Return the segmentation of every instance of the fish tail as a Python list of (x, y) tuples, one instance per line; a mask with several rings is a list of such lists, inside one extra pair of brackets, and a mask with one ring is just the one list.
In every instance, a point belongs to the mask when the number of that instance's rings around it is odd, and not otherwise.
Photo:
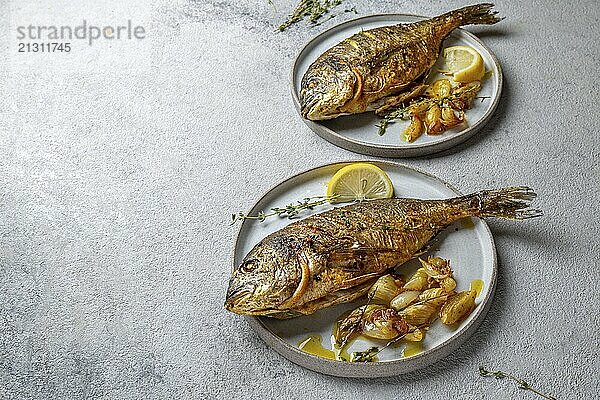
[(483, 24), (491, 25), (500, 21), (504, 18), (496, 17), (497, 11), (493, 11), (494, 4), (490, 3), (483, 3), (474, 5), (461, 8), (450, 12), (446, 15), (458, 21), (460, 25)]
[(530, 188), (525, 186), (519, 186), (517, 187), (507, 187), (502, 189), (481, 191), (468, 196), (475, 206), (476, 209), (474, 214), (479, 217), (492, 217), (516, 220), (520, 220), (543, 216), (543, 211), (539, 209), (529, 208), (530, 204), (537, 196), (535, 192)]

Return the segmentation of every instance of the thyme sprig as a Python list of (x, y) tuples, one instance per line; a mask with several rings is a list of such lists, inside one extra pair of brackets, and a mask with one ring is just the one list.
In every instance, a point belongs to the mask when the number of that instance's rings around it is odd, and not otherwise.
[[(367, 360), (369, 361), (373, 361), (374, 357), (382, 351), (387, 348), (397, 343), (403, 339), (410, 333), (414, 332), (416, 330), (411, 330), (405, 334), (397, 337), (388, 341), (384, 346), (380, 348), (378, 347), (374, 347), (367, 350), (371, 356), (371, 360)], [(421, 329), (425, 327), (427, 325), (420, 325), (415, 328), (420, 329)], [(365, 358), (365, 354), (364, 354), (360, 356)], [(356, 352), (358, 353), (362, 353), (364, 352)]]
[(550, 400), (556, 400), (556, 398), (547, 394), (545, 394), (534, 388), (527, 382), (519, 378), (512, 375), (499, 370), (495, 371), (488, 370), (484, 367), (480, 365), (479, 370), (480, 376), (487, 377), (492, 376), (498, 379), (509, 378), (517, 383), (519, 388), (521, 389), (530, 391), (538, 395), (543, 398)]
[(340, 353), (348, 343), (352, 335), (359, 330), (363, 320), (367, 307), (369, 306), (377, 291), (373, 290), (367, 297), (367, 302), (362, 308), (361, 314), (357, 320), (353, 322), (345, 336), (341, 340), (339, 345)]
[[(382, 137), (385, 133), (389, 125), (394, 123), (398, 120), (406, 120), (410, 119), (409, 107), (402, 107), (395, 110), (384, 116), (378, 125), (375, 126), (380, 129), (378, 129), (378, 135)], [(428, 100), (423, 100), (420, 102), (424, 102)]]
[(231, 226), (238, 221), (248, 219), (258, 220), (260, 222), (264, 222), (268, 217), (277, 216), (283, 218), (294, 219), (302, 210), (312, 210), (316, 207), (324, 204), (340, 196), (338, 195), (334, 195), (332, 196), (323, 196), (307, 197), (302, 200), (295, 203), (290, 203), (283, 208), (277, 207), (271, 208), (269, 213), (265, 213), (264, 211), (260, 211), (257, 215), (250, 215), (240, 212), (236, 214), (232, 214), (232, 219)]
[[(278, 27), (281, 32), (293, 24), (307, 18), (312, 26), (317, 26), (335, 17), (335, 14), (330, 14), (330, 10), (341, 4), (345, 0), (301, 0), (292, 13), (289, 15), (287, 20)], [(353, 8), (344, 10), (344, 12), (352, 12), (356, 13), (354, 6)], [(327, 20), (319, 21), (325, 14), (329, 14)]]
[(375, 357), (379, 352), (380, 351), (378, 347), (374, 346), (364, 351), (361, 351), (353, 352), (351, 356), (350, 362), (373, 362), (375, 361)]

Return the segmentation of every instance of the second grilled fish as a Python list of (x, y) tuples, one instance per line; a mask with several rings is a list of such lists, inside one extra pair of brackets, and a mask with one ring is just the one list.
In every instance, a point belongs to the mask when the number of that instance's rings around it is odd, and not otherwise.
[(333, 209), (295, 222), (265, 238), (251, 250), (242, 263), (233, 271), (229, 284), (225, 306), (230, 311), (241, 314), (262, 315), (285, 318), (311, 313), (326, 307), (354, 300), (363, 295), (379, 276), (415, 257), (434, 235), (457, 220), (468, 216), (525, 219), (541, 215), (541, 211), (527, 208), (535, 193), (527, 187), (513, 187), (496, 190), (483, 191), (462, 197), (442, 200), (396, 199), (373, 200)]
[(411, 86), (414, 82), (424, 77), (437, 60), (442, 42), (454, 29), (464, 25), (475, 24), (495, 24), (500, 20), (491, 9), (494, 4), (479, 4), (466, 7), (420, 22), (381, 27), (360, 32), (334, 46), (321, 55), (309, 68), (303, 77), (301, 85), (300, 99), (302, 116), (311, 120), (323, 120), (335, 118), (339, 116), (374, 110), (384, 105), (388, 108), (393, 104), (398, 104), (408, 99), (409, 95), (419, 95), (420, 86)]

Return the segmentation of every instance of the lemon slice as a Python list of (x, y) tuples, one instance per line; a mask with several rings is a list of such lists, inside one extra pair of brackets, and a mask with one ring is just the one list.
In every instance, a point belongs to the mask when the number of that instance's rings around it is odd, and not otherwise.
[(341, 168), (332, 178), (329, 182), (327, 190), (327, 196), (337, 196), (329, 202), (331, 203), (350, 202), (348, 201), (391, 198), (394, 192), (392, 182), (386, 173), (375, 165), (367, 163), (354, 163)]
[(449, 69), (453, 74), (453, 78), (456, 82), (467, 83), (483, 79), (485, 72), (485, 66), (482, 57), (476, 50), (471, 47), (465, 46), (455, 46), (444, 49), (443, 55)]

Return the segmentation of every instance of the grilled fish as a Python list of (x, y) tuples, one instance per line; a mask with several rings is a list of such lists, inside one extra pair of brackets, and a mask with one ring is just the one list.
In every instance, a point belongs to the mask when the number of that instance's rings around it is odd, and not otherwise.
[(335, 118), (339, 116), (375, 110), (382, 106), (388, 109), (394, 104), (399, 104), (421, 93), (424, 85), (414, 85), (415, 82), (424, 78), (439, 56), (442, 42), (453, 30), (463, 25), (476, 24), (495, 24), (500, 20), (491, 9), (494, 4), (480, 4), (466, 7), (420, 22), (383, 27), (362, 31), (343, 41), (326, 51), (309, 67), (302, 80), (300, 93), (301, 113), (303, 117), (312, 120), (323, 120)]
[(365, 294), (378, 277), (420, 254), (429, 241), (439, 232), (457, 220), (467, 217), (493, 217), (519, 220), (543, 215), (540, 210), (528, 208), (536, 194), (528, 187), (511, 187), (503, 189), (484, 191), (465, 196), (445, 200), (393, 199), (372, 200), (337, 208), (305, 218), (267, 236), (250, 251), (241, 264), (235, 268), (230, 279), (225, 304), (225, 309), (239, 314), (266, 315), (278, 318), (286, 318), (313, 313), (322, 308), (354, 300)]

